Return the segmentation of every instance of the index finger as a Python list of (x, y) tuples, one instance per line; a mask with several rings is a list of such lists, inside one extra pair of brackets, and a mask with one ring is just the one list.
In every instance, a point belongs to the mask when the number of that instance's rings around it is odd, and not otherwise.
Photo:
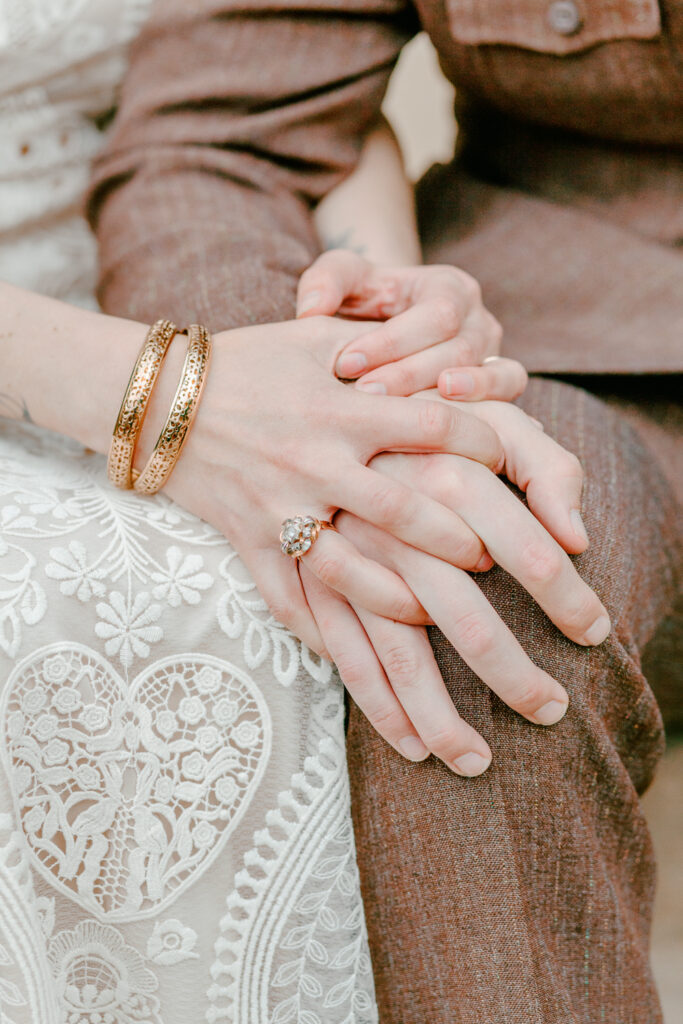
[(394, 362), (452, 338), (457, 334), (465, 319), (468, 311), (466, 302), (461, 296), (453, 295), (448, 297), (437, 296), (428, 301), (424, 301), (389, 319), (364, 335), (362, 340), (354, 340), (340, 355), (335, 366), (335, 373), (342, 378), (351, 379), (384, 365)]
[(504, 458), (503, 447), (497, 433), (490, 425), (461, 406), (420, 397), (416, 399), (396, 396), (369, 395), (348, 388), (348, 395), (357, 441), (362, 447), (366, 462), (381, 451), (396, 451), (416, 453), (438, 452), (459, 455), (475, 460), (495, 472), (500, 471)]
[[(387, 304), (386, 314), (390, 318), (360, 341), (351, 343), (338, 359), (335, 371), (338, 376), (352, 378), (376, 368), (455, 337), (474, 310), (484, 311), (479, 284), (469, 275), (455, 267), (443, 266), (416, 268), (410, 272), (395, 270), (397, 285), (404, 279), (409, 291), (401, 303)], [(486, 313), (486, 318), (498, 326), (493, 317)], [(484, 339), (482, 345), (482, 358), (486, 353)]]

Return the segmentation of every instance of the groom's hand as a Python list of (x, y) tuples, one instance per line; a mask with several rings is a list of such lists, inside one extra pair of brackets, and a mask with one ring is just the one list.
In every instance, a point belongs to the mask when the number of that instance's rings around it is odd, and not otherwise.
[(503, 328), (484, 305), (478, 281), (459, 268), (445, 265), (381, 267), (354, 253), (343, 250), (330, 250), (319, 257), (304, 273), (299, 281), (297, 313), (301, 318), (318, 314), (339, 315), (383, 322), (346, 345), (336, 361), (335, 372), (340, 378), (355, 379), (357, 388), (376, 394), (409, 395), (438, 384), (444, 397), (468, 401), (491, 399), (511, 401), (525, 391), (527, 372), (518, 361), (499, 357)]
[[(373, 460), (372, 467), (428, 494), (460, 514), (502, 566), (519, 580), (562, 632), (581, 645), (599, 644), (609, 632), (609, 618), (598, 598), (580, 578), (559, 542), (569, 551), (583, 550), (588, 542), (578, 515), (583, 474), (577, 460), (545, 435), (519, 409), (490, 402), (491, 410), (483, 403), (479, 410), (496, 421), (506, 454), (509, 475), (525, 488), (534, 516), (495, 475), (458, 456), (381, 455)], [(459, 774), (476, 775), (487, 768), (491, 755), (487, 742), (460, 718), (447, 693), (423, 629), (381, 617), (354, 602), (355, 617), (334, 593), (308, 576), (305, 564), (303, 576), (309, 601), (329, 649), (353, 698), (377, 729), (397, 749), (412, 760), (434, 753)], [(531, 661), (523, 649), (524, 637), (514, 637), (468, 574), (401, 543), (359, 519), (343, 513), (336, 518), (340, 532), (359, 552), (400, 576), (465, 661), (508, 705), (536, 724), (551, 725), (566, 712), (568, 697), (561, 685)]]

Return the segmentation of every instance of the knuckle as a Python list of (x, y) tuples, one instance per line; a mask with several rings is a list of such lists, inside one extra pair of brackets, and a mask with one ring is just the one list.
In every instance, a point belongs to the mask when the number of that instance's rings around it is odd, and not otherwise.
[(394, 362), (400, 358), (400, 340), (394, 332), (391, 325), (387, 323), (377, 330), (375, 334), (375, 343), (377, 346), (377, 357), (380, 361), (389, 362)]
[(462, 495), (464, 482), (457, 465), (444, 468), (442, 461), (427, 469), (423, 477), (427, 493), (447, 508), (452, 509), (456, 508)]
[(563, 560), (560, 550), (552, 546), (536, 541), (532, 541), (523, 548), (521, 555), (521, 561), (525, 579), (532, 584), (547, 584), (553, 581), (560, 575), (563, 565)]
[(442, 726), (427, 726), (420, 730), (421, 737), (428, 749), (443, 761), (452, 761), (460, 752), (457, 740), (457, 734), (455, 728), (450, 728)]
[(391, 485), (379, 487), (375, 492), (372, 504), (376, 517), (383, 525), (394, 526), (403, 521), (406, 508), (406, 501), (402, 491)]
[(476, 340), (469, 336), (465, 337), (458, 337), (456, 345), (456, 356), (454, 361), (460, 365), (476, 367), (480, 364), (485, 346), (484, 339)]
[(426, 444), (437, 446), (442, 445), (449, 437), (454, 420), (457, 421), (458, 417), (457, 411), (432, 401), (424, 401), (419, 412), (419, 427)]
[(454, 549), (453, 564), (465, 570), (474, 569), (484, 553), (484, 545), (473, 533), (472, 535), (458, 539)]
[(459, 492), (457, 482), (449, 477), (443, 477), (435, 473), (429, 475), (430, 477), (426, 485), (430, 496), (436, 500), (442, 505), (447, 508), (453, 509), (457, 501)]
[(386, 378), (386, 382), (388, 386), (389, 393), (398, 393), (406, 395), (412, 394), (415, 389), (416, 381), (414, 371), (399, 362), (392, 371)]
[(600, 603), (595, 594), (586, 587), (582, 585), (577, 593), (571, 596), (562, 612), (562, 620), (564, 627), (570, 631), (583, 632), (597, 617), (601, 610)]
[(418, 616), (420, 611), (420, 604), (412, 594), (408, 593), (396, 599), (393, 610), (393, 617), (396, 621), (403, 622), (410, 622)]
[(506, 702), (517, 711), (525, 715), (533, 714), (544, 703), (543, 694), (543, 687), (541, 681), (533, 678), (527, 678), (517, 683), (506, 698)]
[(368, 680), (368, 669), (367, 665), (350, 651), (345, 650), (337, 652), (335, 659), (335, 663), (342, 680), (350, 692), (358, 691)]
[(330, 552), (317, 556), (312, 567), (320, 580), (327, 585), (333, 586), (341, 582), (345, 576), (345, 571), (346, 563), (341, 555)]
[(404, 726), (404, 716), (395, 706), (384, 702), (380, 704), (366, 704), (364, 711), (365, 715), (377, 731), (387, 738), (400, 736), (401, 732), (401, 727)]
[(280, 624), (289, 629), (293, 628), (295, 617), (291, 605), (278, 595), (266, 598), (266, 602), (273, 618)]
[(458, 274), (461, 285), (468, 299), (470, 305), (477, 305), (481, 304), (482, 298), (482, 294), (481, 287), (477, 279), (465, 271), (459, 270)]
[(301, 466), (303, 461), (301, 445), (299, 439), (295, 438), (282, 437), (278, 446), (277, 456), (277, 460), (280, 465), (287, 469), (293, 469)]
[(392, 683), (404, 688), (415, 685), (418, 679), (419, 667), (417, 654), (415, 650), (403, 643), (396, 643), (388, 645), (382, 652), (381, 659), (387, 674)]
[(458, 648), (470, 658), (476, 659), (485, 656), (491, 652), (495, 643), (495, 638), (491, 626), (484, 616), (478, 612), (470, 612), (459, 618), (455, 625), (456, 634), (458, 639)]
[(460, 325), (461, 319), (459, 305), (455, 299), (443, 297), (433, 301), (432, 308), (432, 313), (435, 326), (440, 335), (446, 337), (455, 333)]

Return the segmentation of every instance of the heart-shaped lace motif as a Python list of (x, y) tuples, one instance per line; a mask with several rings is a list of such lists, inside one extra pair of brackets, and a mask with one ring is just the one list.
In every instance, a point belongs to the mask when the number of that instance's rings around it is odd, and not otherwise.
[(42, 648), (16, 667), (6, 687), (2, 703), (2, 754), (15, 796), (17, 813), (36, 866), (49, 882), (102, 919), (128, 921), (159, 911), (196, 880), (216, 857), (243, 814), (263, 774), (271, 749), (271, 725), (267, 704), (254, 682), (239, 668), (211, 656), (189, 654), (156, 662), (128, 685), (94, 650), (73, 643)]

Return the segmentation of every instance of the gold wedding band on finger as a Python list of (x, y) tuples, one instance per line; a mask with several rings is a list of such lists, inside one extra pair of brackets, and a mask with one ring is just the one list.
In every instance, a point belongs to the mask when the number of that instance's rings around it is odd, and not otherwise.
[(306, 515), (298, 515), (283, 521), (279, 537), (281, 549), (284, 554), (298, 560), (304, 556), (311, 548), (317, 539), (321, 531), (327, 529), (335, 529), (330, 521), (320, 520), (314, 517)]

